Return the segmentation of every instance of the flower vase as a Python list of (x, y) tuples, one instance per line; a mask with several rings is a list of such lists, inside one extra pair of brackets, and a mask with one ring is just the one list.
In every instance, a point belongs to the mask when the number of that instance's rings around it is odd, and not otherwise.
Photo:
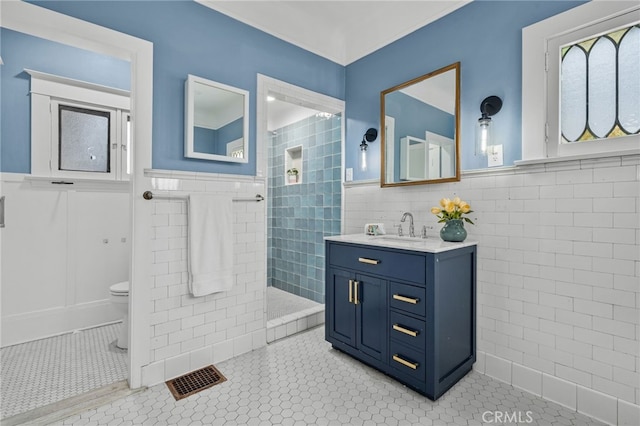
[(442, 240), (450, 242), (461, 242), (465, 240), (467, 236), (467, 232), (464, 228), (464, 223), (462, 219), (452, 219), (445, 222), (444, 226), (440, 231), (440, 235)]

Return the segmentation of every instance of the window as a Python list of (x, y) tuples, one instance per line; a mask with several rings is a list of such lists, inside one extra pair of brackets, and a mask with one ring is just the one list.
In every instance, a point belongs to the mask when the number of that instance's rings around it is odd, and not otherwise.
[(545, 158), (592, 157), (637, 153), (640, 148), (640, 42), (640, 6), (633, 2), (590, 2), (523, 29), (523, 134), (523, 161)]
[(79, 108), (58, 104), (58, 163), (58, 170), (109, 173), (111, 169), (110, 158), (110, 122), (111, 114), (107, 111), (101, 111), (85, 108)]
[(130, 173), (130, 121), (128, 92), (28, 70), (32, 80), (31, 89), (32, 157), (31, 174), (37, 176), (46, 176), (66, 178), (124, 180), (128, 180)]
[(560, 84), (560, 123), (561, 143), (574, 143), (583, 141), (621, 137), (639, 133), (640, 126), (640, 26), (634, 25), (583, 41), (561, 47)]

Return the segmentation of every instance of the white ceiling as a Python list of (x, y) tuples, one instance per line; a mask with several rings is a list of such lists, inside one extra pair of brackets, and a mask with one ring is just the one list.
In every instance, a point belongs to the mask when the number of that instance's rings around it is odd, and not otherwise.
[(467, 4), (472, 0), (388, 0), (384, 1), (356, 0), (348, 1), (326, 0), (194, 0), (231, 17), (342, 65), (347, 65)]

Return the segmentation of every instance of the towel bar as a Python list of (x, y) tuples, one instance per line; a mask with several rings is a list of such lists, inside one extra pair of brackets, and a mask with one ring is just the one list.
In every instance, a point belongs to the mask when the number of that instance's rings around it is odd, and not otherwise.
[[(186, 200), (188, 195), (155, 195), (150, 191), (145, 191), (142, 195), (145, 200), (159, 199), (168, 200)], [(256, 194), (255, 198), (233, 198), (233, 201), (239, 201), (258, 202), (263, 201), (264, 197), (260, 194)]]

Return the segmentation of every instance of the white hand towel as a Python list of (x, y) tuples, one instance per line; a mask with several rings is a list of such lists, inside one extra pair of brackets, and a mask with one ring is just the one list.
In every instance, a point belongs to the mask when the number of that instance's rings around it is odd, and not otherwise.
[(189, 287), (193, 296), (202, 296), (231, 289), (235, 280), (233, 269), (234, 260), (233, 251), (234, 242), (233, 233), (232, 196), (216, 195), (190, 194), (188, 208), (188, 253)]

